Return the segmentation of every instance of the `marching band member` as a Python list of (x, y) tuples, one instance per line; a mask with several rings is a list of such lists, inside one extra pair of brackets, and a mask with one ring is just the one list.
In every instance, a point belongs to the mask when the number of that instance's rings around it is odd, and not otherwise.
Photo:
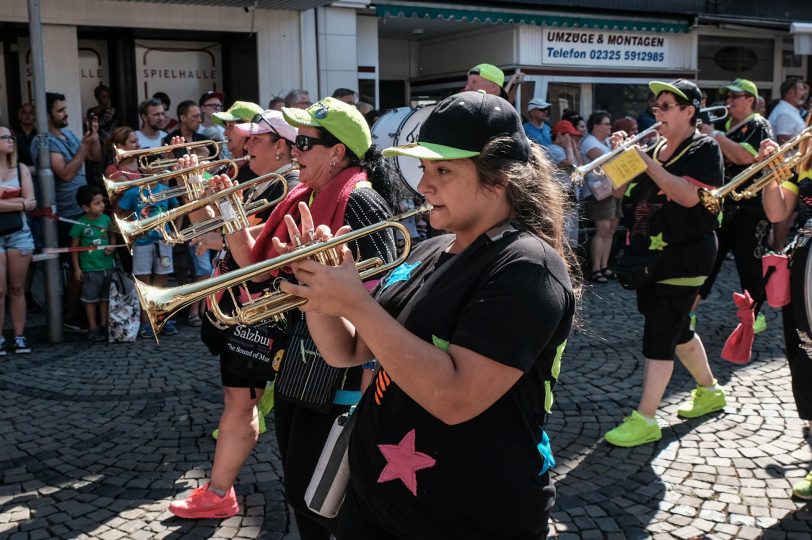
[[(694, 83), (681, 79), (671, 83), (653, 82), (648, 84), (658, 100), (653, 109), (660, 126), (661, 140), (647, 151), (636, 150), (647, 166), (646, 172), (617, 190), (623, 194), (623, 212), (630, 235), (629, 254), (638, 258), (636, 270), (626, 270), (626, 281), (636, 281), (638, 309), (645, 318), (642, 350), (645, 360), (642, 395), (637, 408), (617, 427), (606, 433), (605, 438), (612, 445), (630, 447), (659, 440), (662, 435), (655, 415), (673, 371), (674, 355), (678, 356), (698, 383), (690, 401), (677, 410), (681, 417), (694, 418), (723, 408), (726, 404), (724, 391), (713, 376), (702, 341), (689, 327), (689, 312), (699, 288), (712, 267), (716, 251), (716, 216), (700, 204), (698, 188), (720, 186), (723, 175), (721, 154), (717, 143), (708, 136), (698, 133), (695, 128), (702, 94)], [(654, 269), (644, 277), (640, 275), (643, 268)]]
[[(810, 264), (808, 257), (809, 250), (812, 245), (808, 236), (799, 236), (796, 240), (791, 267), (791, 303), (782, 308), (782, 314), (786, 355), (790, 369), (793, 393), (799, 417), (807, 422), (812, 431), (812, 359), (809, 352), (812, 345), (812, 332), (804, 308), (804, 294), (811, 294), (806, 289), (812, 285), (803, 279), (805, 264)], [(786, 219), (797, 210), (796, 224), (798, 228), (809, 228), (812, 216), (812, 146), (808, 141), (800, 144), (799, 152), (807, 156), (797, 169), (797, 173), (792, 179), (778, 183), (772, 183), (763, 189), (762, 199), (766, 215), (772, 223), (778, 223)], [(793, 485), (793, 494), (801, 499), (812, 500), (812, 472), (804, 480)], [(765, 151), (777, 148), (777, 143), (769, 141), (763, 145)], [(807, 127), (812, 125), (812, 115), (807, 118)]]
[[(719, 247), (711, 274), (700, 289), (699, 298), (707, 298), (729, 249), (734, 256), (742, 290), (748, 290), (753, 300), (761, 296), (763, 285), (761, 258), (767, 244), (770, 227), (759, 197), (738, 201), (728, 198), (724, 201), (723, 216), (720, 228), (717, 232)], [(756, 111), (758, 92), (756, 85), (747, 79), (737, 79), (719, 90), (729, 110), (729, 116), (725, 124), (725, 132), (715, 130), (712, 124), (700, 123), (699, 130), (717, 140), (725, 160), (725, 181), (729, 181), (755, 161), (762, 141), (773, 137), (769, 122)], [(766, 329), (766, 321), (763, 313), (759, 313), (753, 329), (757, 333)]]
[[(515, 108), (501, 98), (480, 92), (463, 92), (442, 100), (423, 124), (417, 143), (386, 149), (385, 154), (419, 158), (425, 171), (417, 188), (434, 207), (430, 219), (432, 227), (452, 232), (420, 243), (403, 264), (385, 276), (372, 299), (360, 281), (349, 249), (344, 249), (344, 264), (332, 268), (308, 259), (292, 265), (300, 285), (282, 284), (283, 291), (308, 299), (302, 307), (315, 341), (328, 363), (349, 368), (376, 358), (381, 367), (358, 407), (349, 450), (350, 488), (339, 515), (338, 539), (546, 538), (554, 494), (549, 469), (553, 462), (543, 422), (553, 403), (552, 392), (577, 304), (570, 277), (573, 261), (562, 231), (565, 197), (541, 148), (528, 142)], [(316, 226), (301, 208), (302, 231)], [(317, 237), (347, 231), (317, 227)]]

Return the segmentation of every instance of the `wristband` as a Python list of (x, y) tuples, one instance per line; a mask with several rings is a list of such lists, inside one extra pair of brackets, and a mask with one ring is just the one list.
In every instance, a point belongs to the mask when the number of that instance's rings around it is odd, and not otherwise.
[(373, 360), (366, 362), (362, 364), (362, 367), (369, 370), (374, 371), (375, 368), (378, 360), (374, 359)]

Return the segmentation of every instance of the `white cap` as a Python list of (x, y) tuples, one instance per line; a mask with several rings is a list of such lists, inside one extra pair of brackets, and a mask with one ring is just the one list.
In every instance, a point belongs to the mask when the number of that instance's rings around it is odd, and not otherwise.
[(529, 101), (527, 108), (528, 112), (534, 109), (546, 109), (551, 107), (551, 104), (547, 102), (540, 98), (534, 98)]
[(287, 123), (280, 111), (268, 109), (262, 112), (260, 118), (254, 118), (255, 122), (248, 123), (236, 124), (234, 128), (237, 133), (245, 137), (268, 133), (272, 133), (292, 143), (294, 143), (299, 130)]

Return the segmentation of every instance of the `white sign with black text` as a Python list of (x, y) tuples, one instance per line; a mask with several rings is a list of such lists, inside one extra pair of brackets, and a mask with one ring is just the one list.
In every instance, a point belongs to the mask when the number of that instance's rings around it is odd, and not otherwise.
[(555, 64), (600, 67), (629, 68), (670, 68), (672, 41), (680, 39), (675, 35), (637, 32), (594, 31), (590, 30), (545, 28), (543, 32), (542, 51), (543, 65)]

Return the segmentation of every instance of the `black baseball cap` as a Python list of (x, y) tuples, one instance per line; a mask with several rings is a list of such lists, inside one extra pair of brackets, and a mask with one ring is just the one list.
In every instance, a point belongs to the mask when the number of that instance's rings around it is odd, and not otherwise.
[(452, 95), (437, 104), (422, 126), (416, 143), (387, 148), (382, 152), (384, 156), (393, 156), (400, 155), (429, 160), (450, 160), (477, 157), (489, 141), (495, 137), (507, 136), (512, 139), (511, 143), (503, 146), (497, 154), (502, 157), (519, 161), (528, 161), (530, 154), (530, 143), (524, 131), (521, 118), (512, 105), (500, 97), (488, 94), (481, 91), (468, 91)]
[(667, 91), (679, 97), (688, 102), (688, 104), (694, 106), (699, 111), (701, 104), (702, 95), (700, 90), (696, 84), (690, 81), (683, 79), (678, 79), (669, 83), (657, 81), (653, 81), (648, 84), (650, 89), (657, 97), (662, 92)]

